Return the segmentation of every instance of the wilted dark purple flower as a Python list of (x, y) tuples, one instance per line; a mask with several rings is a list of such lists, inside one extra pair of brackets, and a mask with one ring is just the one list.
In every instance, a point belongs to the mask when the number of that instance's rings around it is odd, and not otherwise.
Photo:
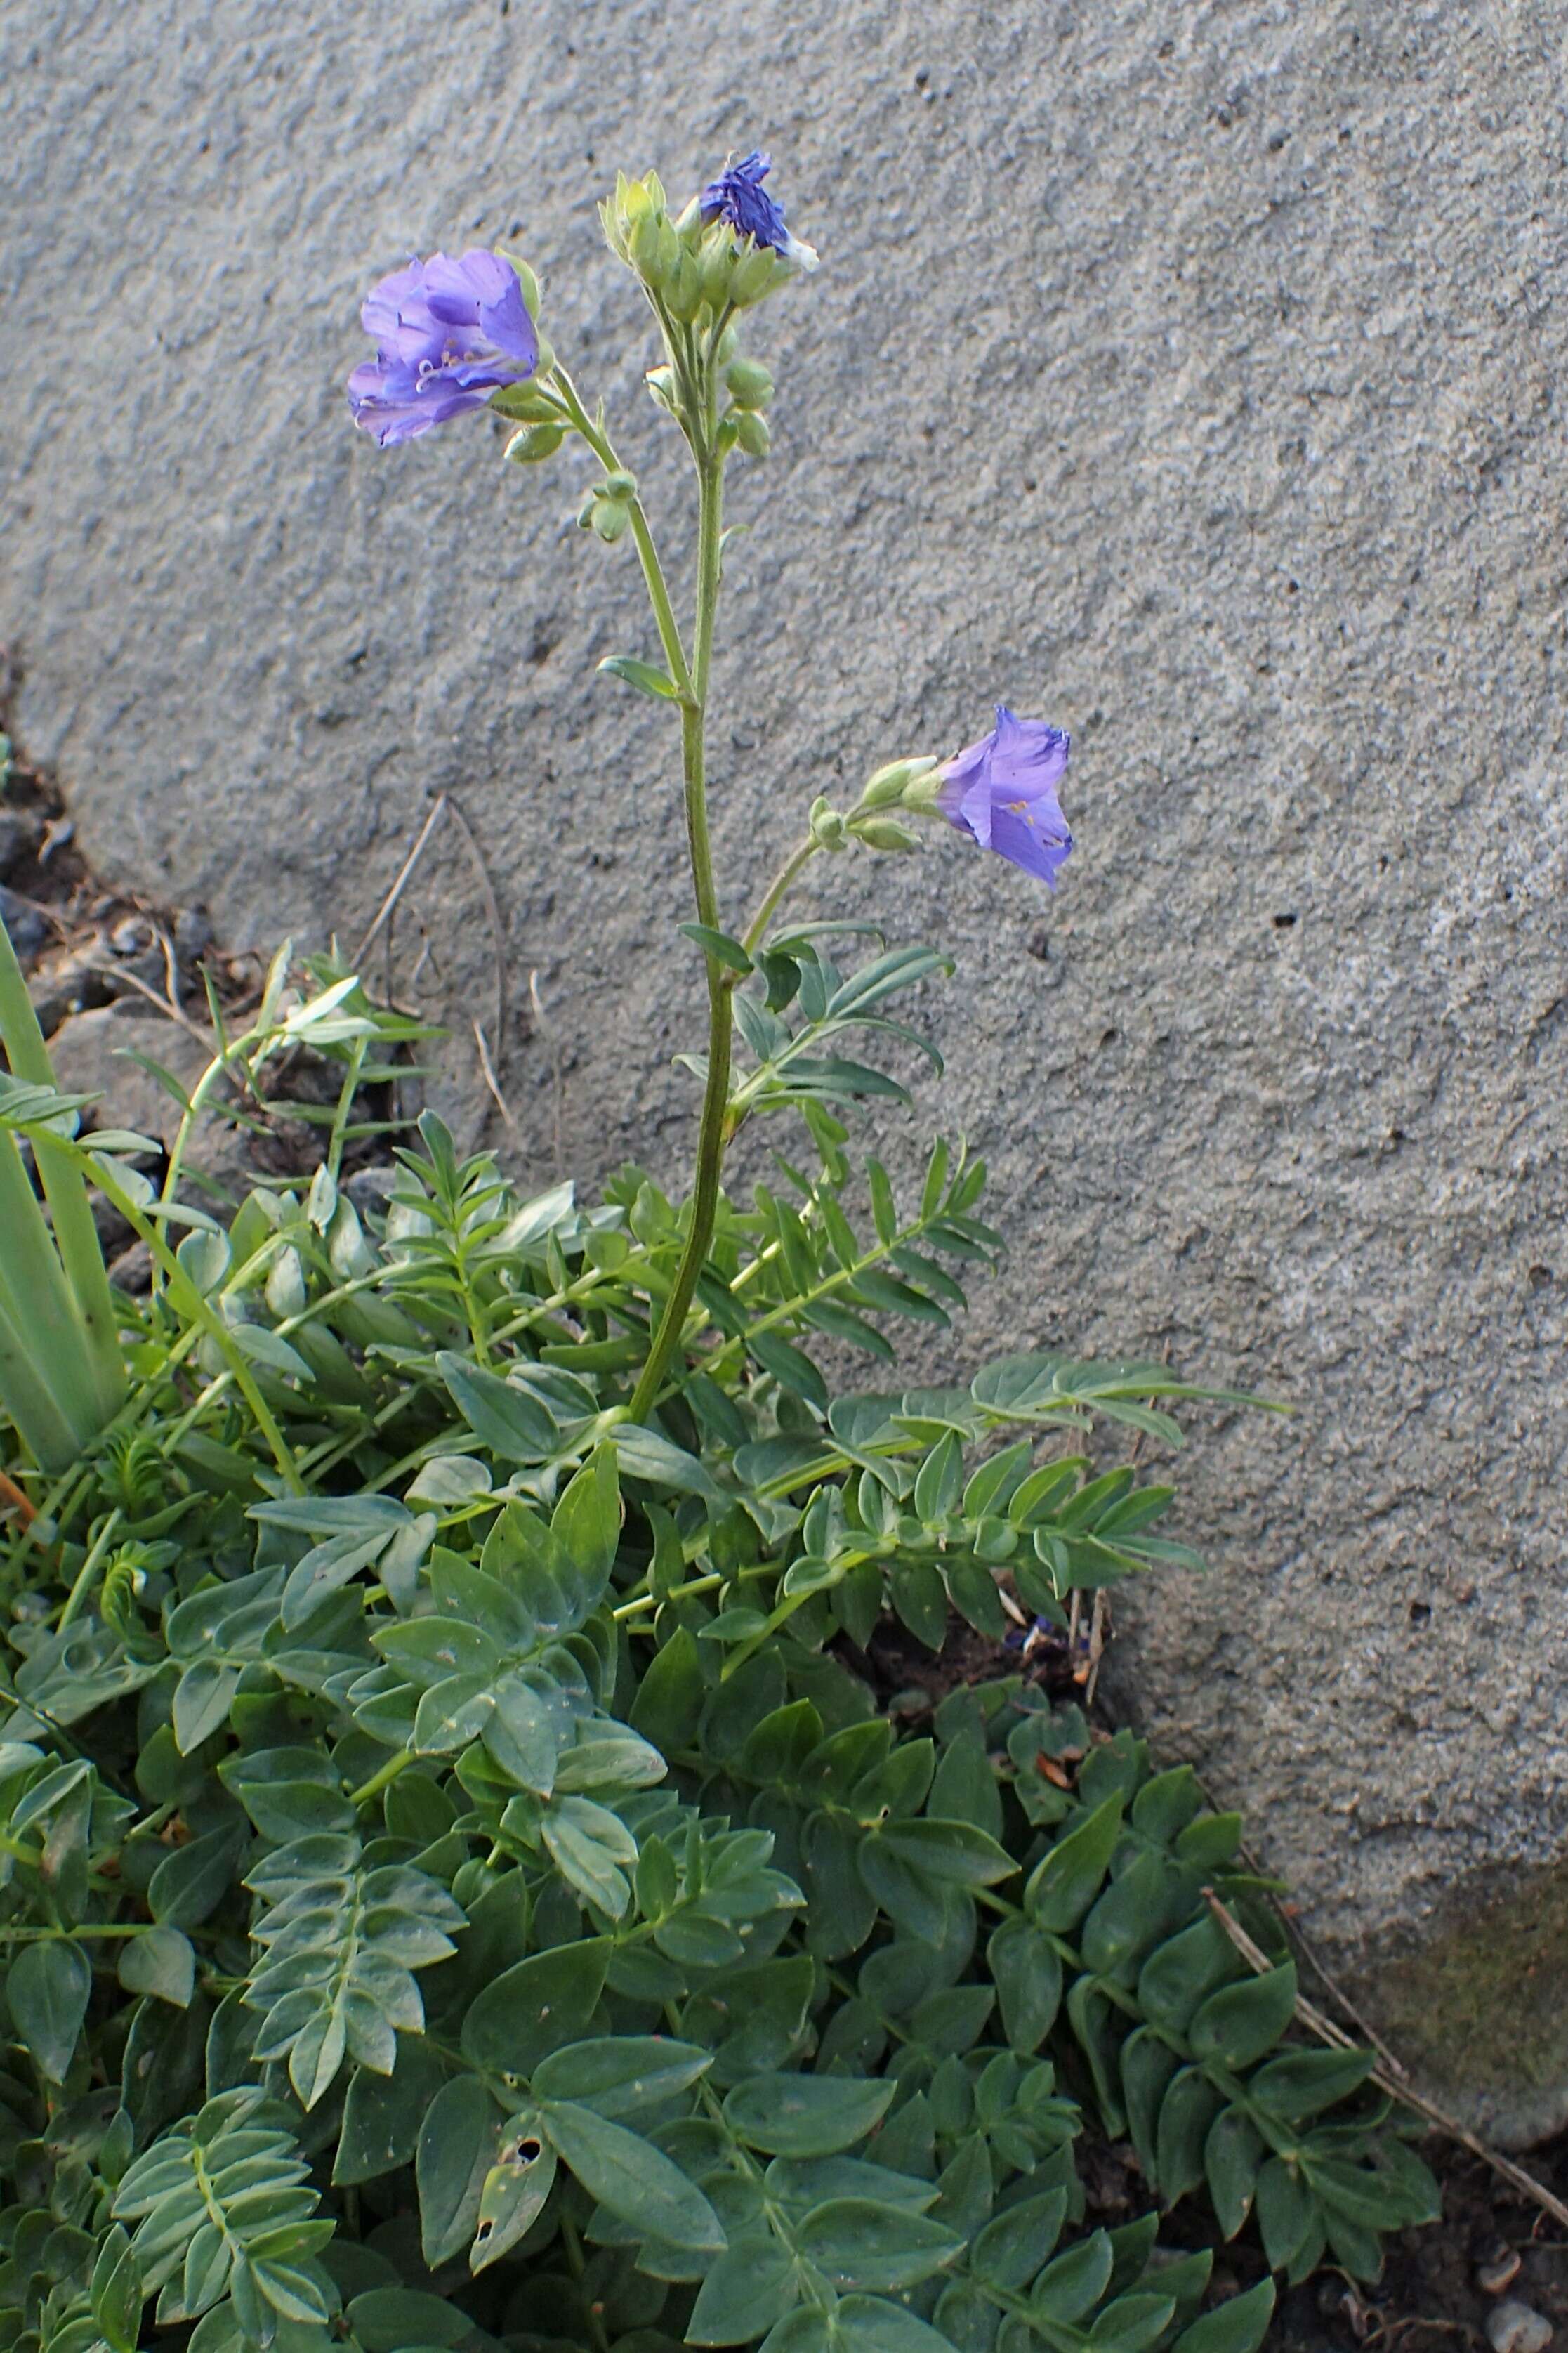
[(363, 305), (362, 322), (377, 345), (377, 357), (356, 367), (347, 384), (354, 420), (384, 448), (407, 440), (456, 415), (485, 405), (492, 390), (529, 378), (538, 364), (539, 345), (516, 273), (504, 258), (477, 248), (456, 259), (439, 253), (384, 279), (373, 288)]
[(726, 220), (742, 238), (751, 237), (758, 246), (771, 248), (787, 261), (806, 270), (816, 268), (818, 258), (814, 248), (795, 237), (787, 228), (783, 208), (761, 185), (771, 167), (771, 157), (754, 150), (738, 163), (731, 163), (700, 192), (700, 206), (703, 221)]
[(1020, 720), (1005, 706), (997, 706), (995, 731), (946, 762), (940, 771), (935, 803), (953, 826), (1050, 886), (1072, 848), (1072, 839), (1055, 790), (1068, 767), (1070, 736), (1044, 723)]

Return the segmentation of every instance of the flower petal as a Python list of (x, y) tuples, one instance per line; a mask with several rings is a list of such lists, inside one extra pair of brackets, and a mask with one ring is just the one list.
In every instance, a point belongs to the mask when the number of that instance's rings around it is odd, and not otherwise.
[(808, 270), (817, 265), (816, 250), (795, 239), (787, 228), (784, 208), (761, 185), (771, 168), (771, 157), (760, 151), (752, 151), (740, 161), (728, 163), (721, 173), (702, 189), (699, 203), (704, 221), (725, 220), (742, 238), (751, 237), (758, 246), (770, 248), (795, 266)]
[(993, 812), (990, 847), (1011, 863), (1054, 887), (1057, 874), (1071, 850), (1071, 841), (1047, 832), (1030, 819), (1028, 812), (1005, 805)]

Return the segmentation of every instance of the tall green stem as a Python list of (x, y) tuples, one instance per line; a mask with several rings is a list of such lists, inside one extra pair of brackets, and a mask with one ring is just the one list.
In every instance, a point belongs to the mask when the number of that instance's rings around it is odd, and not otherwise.
[[(709, 1005), (709, 1054), (689, 1228), (683, 1252), (628, 1410), (633, 1420), (645, 1419), (659, 1392), (666, 1366), (679, 1343), (713, 1231), (722, 1164), (731, 1071), (731, 995), (723, 966), (710, 955), (707, 961)], [(708, 825), (705, 771), (705, 730), (707, 691), (721, 573), (722, 462), (710, 437), (697, 453), (700, 495), (697, 610), (691, 671), (691, 699), (682, 711), (685, 812), (698, 920), (708, 928), (721, 929)]]

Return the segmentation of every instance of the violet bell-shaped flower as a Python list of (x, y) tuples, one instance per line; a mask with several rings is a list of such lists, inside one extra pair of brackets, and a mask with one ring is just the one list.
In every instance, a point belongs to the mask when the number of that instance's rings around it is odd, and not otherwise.
[(477, 248), (456, 259), (440, 253), (383, 279), (369, 291), (362, 310), (363, 325), (376, 343), (376, 357), (355, 367), (347, 385), (354, 421), (384, 448), (404, 442), (468, 410), (485, 406), (492, 391), (530, 378), (538, 364), (539, 343), (516, 271), (502, 256)]
[(709, 223), (721, 219), (728, 223), (742, 239), (749, 237), (758, 246), (771, 248), (788, 263), (807, 271), (816, 268), (819, 258), (813, 248), (794, 237), (787, 227), (783, 207), (761, 185), (771, 168), (771, 157), (754, 150), (737, 163), (729, 163), (701, 192), (699, 202), (701, 219)]
[(1072, 838), (1056, 794), (1068, 764), (1069, 734), (1046, 723), (1022, 720), (999, 704), (996, 729), (942, 765), (908, 792), (908, 804), (938, 809), (956, 829), (1054, 888), (1056, 876), (1072, 849)]

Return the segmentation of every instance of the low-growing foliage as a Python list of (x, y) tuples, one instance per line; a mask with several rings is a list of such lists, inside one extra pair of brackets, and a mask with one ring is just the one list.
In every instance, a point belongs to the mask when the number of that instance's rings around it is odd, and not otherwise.
[[(59, 1394), (9, 1361), (0, 1810), (0, 2340), (24, 2353), (650, 2353), (750, 2345), (785, 2353), (1252, 2353), (1267, 2329), (1276, 2272), (1298, 2281), (1323, 2258), (1370, 2279), (1382, 2233), (1432, 2211), (1432, 2181), (1368, 2084), (1368, 2059), (1300, 2043), (1289, 1959), (1255, 1976), (1215, 1917), (1211, 1894), (1277, 1944), (1229, 1818), (1125, 1732), (1108, 1738), (1035, 1679), (1017, 1626), (1067, 1627), (1078, 1595), (1196, 1556), (1162, 1531), (1173, 1490), (1136, 1467), (1137, 1448), (1180, 1443), (1173, 1407), (1206, 1397), (1158, 1365), (1008, 1356), (963, 1385), (910, 1386), (896, 1345), (946, 1324), (1001, 1242), (981, 1213), (985, 1171), (960, 1145), (937, 1144), (912, 1187), (851, 1146), (844, 1106), (905, 1096), (914, 993), (946, 960), (850, 924), (773, 923), (796, 872), (818, 849), (901, 849), (936, 764), (893, 763), (847, 818), (826, 809), (744, 934), (721, 927), (707, 860), (701, 751), (724, 457), (764, 450), (763, 371), (735, 354), (732, 318), (803, 259), (747, 159), (673, 223), (654, 182), (619, 188), (606, 227), (648, 291), (666, 344), (652, 391), (691, 441), (701, 491), (698, 626), (688, 659), (630, 479), (531, 327), (538, 289), (479, 255), (378, 290), (382, 355), (355, 397), (386, 440), (496, 397), (541, 459), (575, 432), (608, 470), (585, 517), (611, 545), (629, 532), (647, 574), (666, 668), (618, 657), (610, 670), (679, 717), (710, 1020), (696, 1183), (679, 1202), (634, 1168), (584, 1204), (567, 1185), (531, 1200), (426, 1115), (378, 1202), (343, 1176), (359, 1089), (409, 1032), (336, 966), (275, 967), (255, 1024), (218, 1046), (157, 1187), (134, 1137), (89, 1138), (5, 1024), (0, 1154), (22, 1182), (29, 1146), (57, 1211), (96, 1183), (148, 1246), (151, 1296), (115, 1302), (116, 1377), (91, 1392), (80, 1319)], [(179, 1183), (184, 1141), (213, 1086), (306, 1047), (339, 1066), (314, 1176), (251, 1192), (226, 1223)], [(983, 809), (991, 761), (1066, 761), (1065, 737), (1002, 727), (956, 763), (952, 823), (1049, 876), (1062, 857), (1040, 778)], [(879, 1713), (859, 1665), (889, 1619), (931, 1651), (966, 1623), (992, 1664), (923, 1715)], [(1161, 2211), (1192, 2196), (1262, 2244), (1255, 2285), (1212, 2303), (1209, 2252), (1161, 2243)], [(1094, 2226), (1079, 2160), (1088, 2134), (1127, 2143), (1152, 2211), (1115, 2229)], [(793, 1115), (769, 1178), (742, 1201), (720, 1182), (726, 1146), (746, 1121)], [(442, 299), (440, 351), (412, 359), (423, 286)], [(837, 1390), (827, 1367), (854, 1353), (878, 1386)], [(29, 1187), (9, 1240), (48, 1237)]]
[[(584, 1212), (563, 1191), (526, 1203), (428, 1119), (384, 1216), (365, 1219), (333, 1183), (251, 1195), (226, 1235), (205, 1221), (180, 1245), (223, 1329), (251, 1335), (230, 1359), (166, 1289), (144, 1309), (132, 1407), (95, 1472), (59, 1482), (12, 1556), (12, 1704), (0, 1733), (9, 2055), (0, 2078), (0, 2132), (10, 2184), (0, 2303), (17, 2344), (131, 2353), (145, 2298), (152, 2342), (221, 2348), (739, 2345), (1083, 2348), (1231, 2353), (1260, 2341), (1268, 2286), (1203, 2314), (1207, 2254), (1166, 2254), (1148, 2221), (1086, 2235), (1076, 2150), (1086, 2127), (1129, 2138), (1156, 2200), (1205, 2193), (1227, 2234), (1256, 2223), (1269, 2263), (1298, 2278), (1323, 2256), (1373, 2274), (1379, 2232), (1429, 2211), (1429, 2180), (1364, 2087), (1369, 2062), (1292, 2043), (1293, 1973), (1248, 1974), (1203, 1897), (1247, 1905), (1237, 1824), (1124, 1733), (1107, 1742), (1018, 1671), (944, 1700), (927, 1731), (899, 1730), (847, 1664), (886, 1609), (934, 1645), (954, 1613), (1000, 1637), (1003, 1588), (1058, 1624), (1071, 1593), (1182, 1556), (1153, 1532), (1171, 1491), (1089, 1459), (1093, 1417), (1163, 1430), (1178, 1386), (1163, 1368), (1015, 1357), (969, 1385), (814, 1400), (808, 1345), (826, 1297), (877, 1333), (938, 1291), (909, 1264), (888, 1295), (863, 1289), (876, 1250), (989, 1247), (970, 1163), (938, 1153), (918, 1203), (877, 1182), (884, 1240), (858, 1229), (839, 1131), (806, 1189), (722, 1213), (707, 1284), (712, 1335), (653, 1429), (616, 1418), (629, 1368), (618, 1336), (647, 1324), (680, 1248), (679, 1216), (636, 1176)], [(242, 1364), (296, 1476), (285, 1479), (239, 1386)]]

